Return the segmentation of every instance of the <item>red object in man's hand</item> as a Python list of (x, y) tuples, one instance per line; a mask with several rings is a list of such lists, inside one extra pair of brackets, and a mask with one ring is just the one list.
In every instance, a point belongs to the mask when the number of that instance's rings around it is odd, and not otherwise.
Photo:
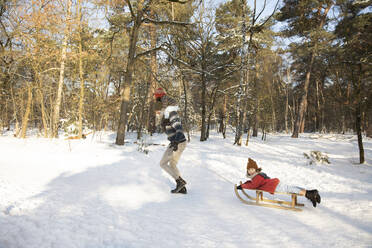
[(164, 96), (165, 94), (166, 96), (166, 93), (163, 88), (157, 88), (154, 93), (155, 98), (160, 98)]

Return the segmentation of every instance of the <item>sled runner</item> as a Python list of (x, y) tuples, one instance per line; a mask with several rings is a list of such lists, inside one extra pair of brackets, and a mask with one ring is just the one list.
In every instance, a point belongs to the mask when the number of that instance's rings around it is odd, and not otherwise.
[[(257, 190), (247, 190), (250, 191), (255, 191), (256, 193), (256, 197), (254, 197), (250, 196), (242, 187), (241, 191), (248, 200), (244, 199), (243, 198), (239, 193), (237, 187), (237, 185), (234, 185), (234, 189), (235, 193), (239, 200), (246, 204), (250, 205), (254, 205), (266, 207), (283, 209), (287, 210), (298, 211), (302, 211), (302, 209), (297, 207), (303, 207), (304, 205), (305, 204), (298, 203), (297, 200), (297, 196), (299, 196), (299, 194), (293, 193), (275, 192), (275, 194), (278, 194), (291, 195), (291, 201), (278, 200), (274, 200), (268, 199), (263, 197), (263, 193), (267, 191)], [(266, 204), (269, 203), (271, 204)]]

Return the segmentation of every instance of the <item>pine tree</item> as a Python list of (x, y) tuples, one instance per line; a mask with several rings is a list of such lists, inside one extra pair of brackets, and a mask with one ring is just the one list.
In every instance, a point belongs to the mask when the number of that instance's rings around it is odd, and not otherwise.
[(342, 19), (338, 24), (334, 33), (341, 39), (340, 47), (342, 56), (340, 62), (345, 65), (344, 67), (348, 72), (347, 78), (352, 82), (352, 88), (353, 92), (352, 97), (352, 106), (355, 116), (355, 127), (358, 138), (359, 153), (360, 163), (364, 163), (365, 159), (362, 138), (362, 113), (367, 105), (367, 101), (364, 99), (368, 99), (370, 92), (367, 91), (369, 82), (368, 77), (371, 77), (372, 65), (371, 51), (372, 45), (372, 34), (370, 30), (372, 29), (372, 13), (365, 10), (371, 6), (372, 1), (361, 1), (341, 0), (337, 2), (341, 12)]
[(304, 55), (308, 58), (305, 78), (304, 79), (304, 87), (301, 98), (292, 137), (297, 138), (303, 126), (308, 102), (308, 95), (310, 82), (310, 78), (312, 71), (314, 62), (319, 50), (320, 41), (325, 31), (324, 28), (327, 23), (327, 16), (329, 11), (334, 4), (334, 1), (330, 0), (315, 1), (311, 0), (284, 0), (284, 4), (277, 16), (278, 21), (287, 21), (288, 28), (282, 32), (288, 37), (298, 37), (302, 39), (302, 43), (307, 45), (307, 49), (304, 49)]

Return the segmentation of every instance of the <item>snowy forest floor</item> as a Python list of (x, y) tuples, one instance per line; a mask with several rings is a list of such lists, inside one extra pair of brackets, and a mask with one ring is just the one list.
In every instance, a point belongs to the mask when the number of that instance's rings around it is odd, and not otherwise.
[[(204, 247), (363, 247), (372, 247), (372, 139), (364, 138), (366, 164), (358, 164), (359, 158), (356, 135), (338, 135), (302, 134), (300, 138), (294, 139), (285, 134), (268, 134), (266, 142), (258, 138), (251, 138), (248, 148), (233, 146), (233, 133), (224, 139), (218, 134), (212, 133), (208, 141), (200, 143), (198, 135), (193, 136), (179, 162), (179, 169), (186, 180), (189, 193), (185, 195), (173, 195), (169, 192), (175, 185), (173, 180), (160, 169), (159, 162), (168, 142), (163, 134), (145, 138), (145, 142), (165, 144), (145, 147), (149, 153), (139, 152), (139, 145), (134, 143), (136, 134), (127, 134), (128, 145), (122, 146), (114, 145), (116, 134), (107, 132), (88, 135), (86, 140), (45, 139), (34, 136), (26, 139), (14, 139), (10, 133), (0, 137), (0, 248), (71, 248)], [(238, 200), (233, 191), (233, 183), (246, 180), (245, 169), (248, 156), (253, 158), (268, 176), (275, 177), (288, 184), (302, 186), (308, 189), (318, 188), (323, 200), (315, 209), (303, 196), (298, 200), (306, 205), (301, 212), (297, 212), (245, 205)], [(329, 156), (331, 164), (309, 164), (303, 153), (318, 150)], [(266, 195), (270, 198), (287, 197)]]

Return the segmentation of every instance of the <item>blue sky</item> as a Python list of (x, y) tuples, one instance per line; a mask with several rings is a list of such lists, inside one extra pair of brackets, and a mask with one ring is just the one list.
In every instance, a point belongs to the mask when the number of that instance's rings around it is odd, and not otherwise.
[[(101, 25), (106, 26), (106, 21), (104, 21), (105, 24), (102, 23), (102, 18), (104, 18), (102, 15), (102, 9), (96, 10), (91, 9), (89, 16), (91, 24), (91, 26), (103, 26)], [(265, 9), (260, 18), (264, 18), (270, 15), (271, 15), (272, 12), (276, 4), (277, 0), (266, 0), (266, 5)], [(216, 9), (220, 4), (228, 2), (230, 0), (204, 0), (206, 6), (212, 6)], [(264, 4), (264, 0), (256, 0), (257, 6), (257, 12), (260, 12), (262, 9)], [(249, 6), (253, 9), (254, 5), (254, 0), (247, 0)], [(278, 0), (280, 1), (279, 5), (279, 7), (282, 1)]]

